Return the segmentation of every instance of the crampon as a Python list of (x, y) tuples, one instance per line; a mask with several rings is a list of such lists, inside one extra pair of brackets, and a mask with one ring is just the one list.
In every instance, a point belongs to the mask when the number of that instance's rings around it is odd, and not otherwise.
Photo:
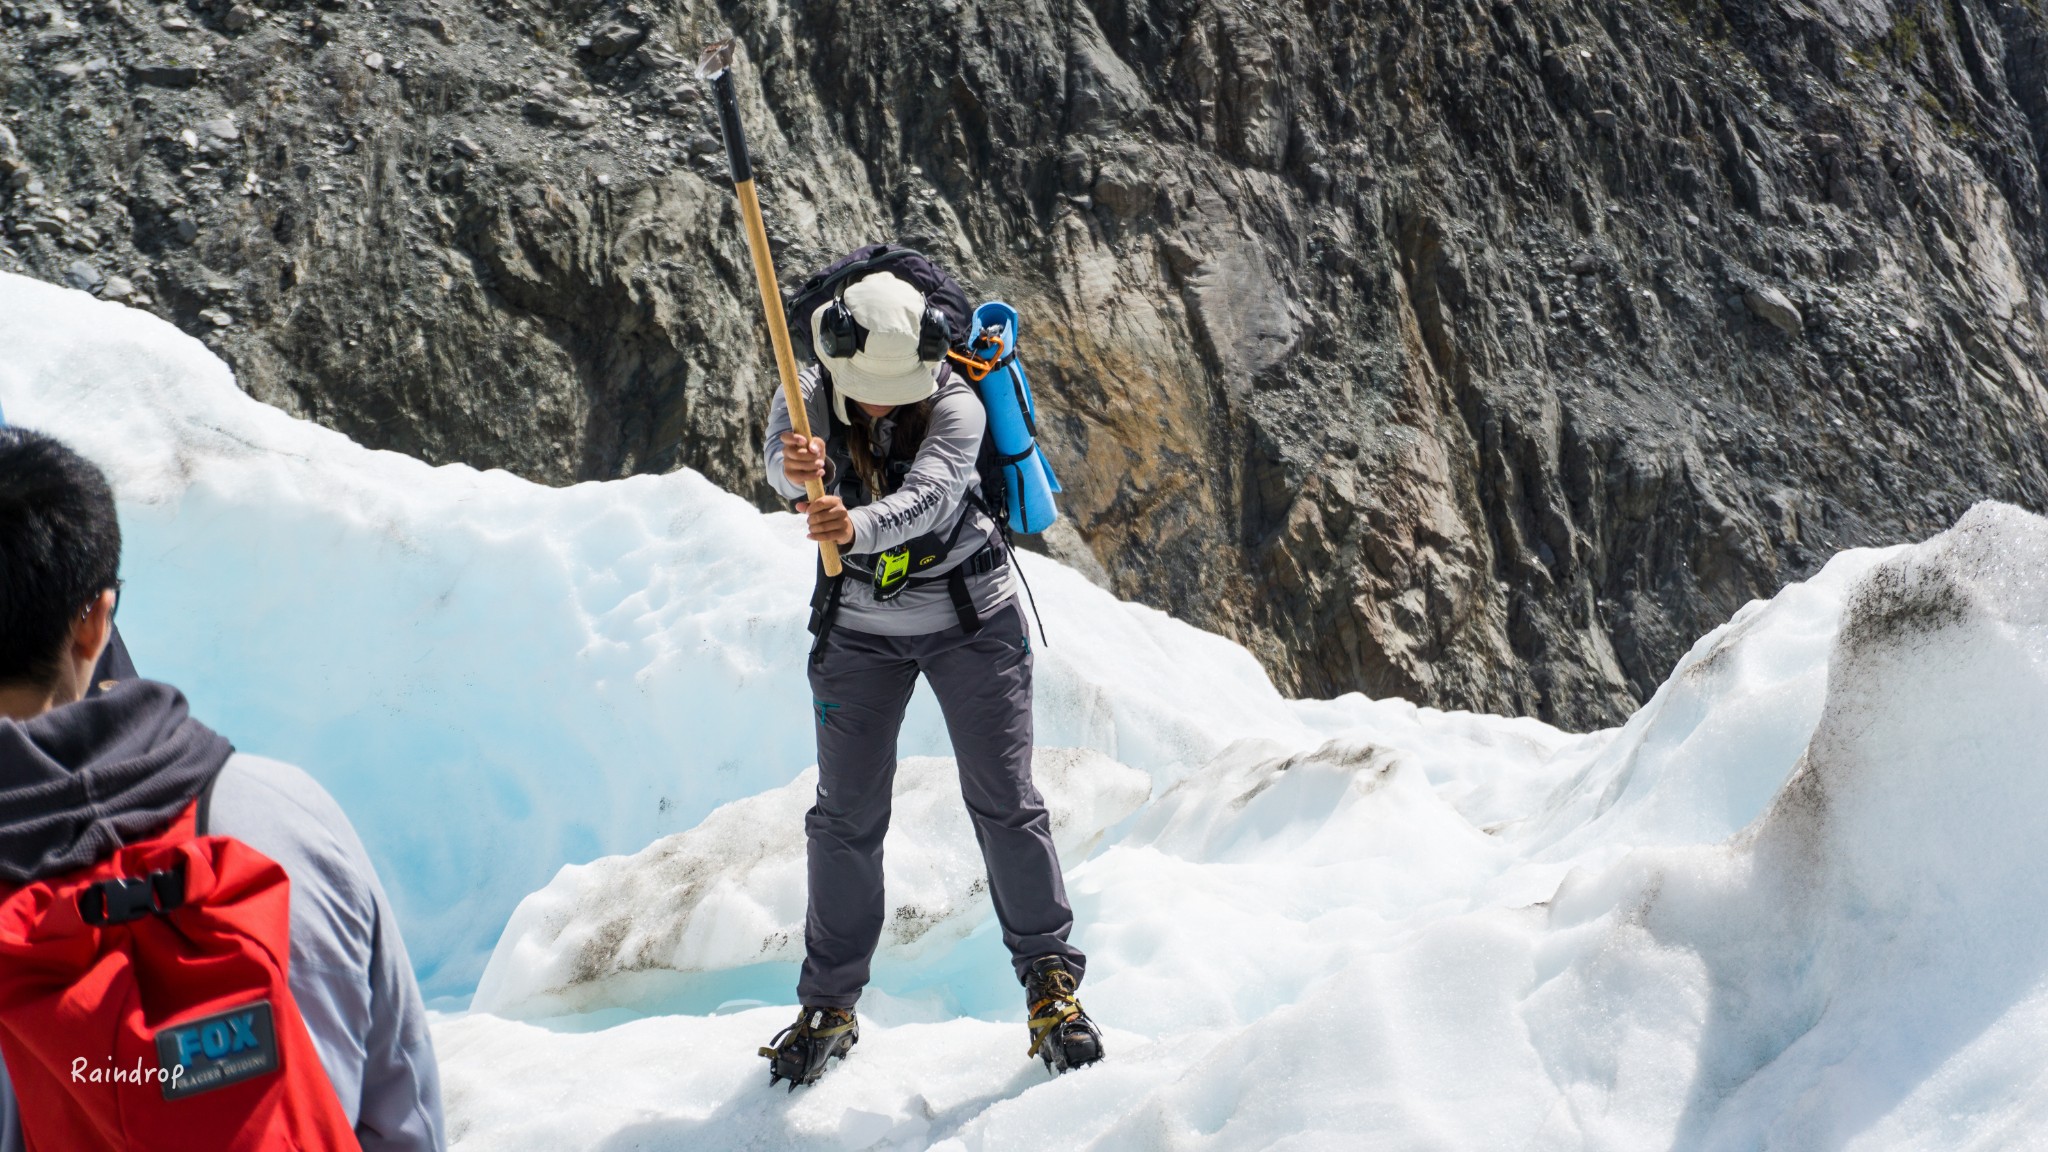
[(1040, 1057), (1054, 1075), (1101, 1060), (1105, 1054), (1101, 1032), (1084, 1011), (1076, 996), (1077, 981), (1058, 956), (1045, 956), (1034, 961), (1025, 976), (1031, 1045), (1028, 1055)]
[(770, 1086), (786, 1080), (792, 1093), (798, 1085), (813, 1085), (822, 1075), (830, 1058), (847, 1056), (860, 1036), (857, 1021), (852, 1010), (832, 1008), (804, 1008), (795, 1022), (778, 1033), (770, 1045), (758, 1050), (770, 1063), (771, 1075)]

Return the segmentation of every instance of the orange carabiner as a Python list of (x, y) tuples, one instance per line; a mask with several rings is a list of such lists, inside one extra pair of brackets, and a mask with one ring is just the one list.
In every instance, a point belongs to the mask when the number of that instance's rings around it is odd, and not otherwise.
[(963, 372), (973, 382), (979, 383), (983, 379), (996, 367), (996, 361), (980, 359), (956, 350), (948, 350), (947, 357), (960, 365)]

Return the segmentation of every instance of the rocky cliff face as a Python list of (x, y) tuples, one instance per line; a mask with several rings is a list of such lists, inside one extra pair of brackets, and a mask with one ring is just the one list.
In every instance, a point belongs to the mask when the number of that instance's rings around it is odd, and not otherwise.
[(25, 270), (156, 310), (211, 342), (257, 396), (383, 447), (561, 482), (689, 465), (766, 503), (754, 450), (774, 380), (712, 120), (681, 58), (728, 25), (742, 37), (741, 76), (774, 242), (786, 279), (860, 241), (897, 236), (941, 256), (979, 293), (1018, 304), (1074, 531), (1053, 543), (1118, 590), (1243, 639), (1296, 692), (1365, 691), (1593, 726), (1624, 715), (1700, 632), (1845, 546), (1923, 536), (1982, 496), (2048, 508), (2048, 301), (2041, 165), (2048, 132), (2048, 22), (2033, 2), (1458, 0), (1253, 4), (1200, 0), (830, 0), (814, 3), (283, 0), (270, 11), (241, 0), (0, 0), (2, 268)]

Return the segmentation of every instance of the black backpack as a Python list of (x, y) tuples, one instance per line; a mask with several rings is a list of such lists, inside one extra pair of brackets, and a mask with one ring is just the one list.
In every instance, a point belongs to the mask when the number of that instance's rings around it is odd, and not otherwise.
[[(789, 334), (799, 356), (819, 361), (811, 345), (812, 315), (855, 280), (880, 271), (895, 274), (926, 295), (928, 303), (945, 317), (951, 329), (951, 350), (966, 357), (971, 335), (968, 330), (973, 312), (959, 280), (919, 251), (900, 245), (881, 243), (860, 248), (807, 277), (789, 298), (785, 308)], [(970, 503), (995, 520), (1007, 546), (1011, 537), (1004, 470), (991, 440), (985, 437), (977, 461), (979, 492), (970, 494)], [(828, 389), (825, 399), (828, 444), (836, 443), (843, 435), (829, 391), (832, 385), (828, 372), (820, 383)]]
[(816, 356), (811, 344), (811, 321), (814, 313), (837, 295), (847, 284), (875, 272), (890, 272), (917, 288), (950, 324), (953, 348), (965, 351), (972, 311), (960, 282), (920, 252), (903, 246), (884, 243), (862, 247), (817, 271), (800, 284), (785, 306), (788, 329), (799, 356)]
[[(920, 291), (949, 324), (952, 354), (971, 361), (967, 351), (972, 334), (968, 330), (973, 312), (959, 280), (919, 251), (900, 245), (884, 243), (864, 246), (822, 268), (802, 281), (786, 301), (785, 312), (790, 338), (800, 354), (820, 363), (811, 342), (813, 314), (832, 300), (851, 282), (879, 271), (894, 274)], [(991, 438), (985, 437), (977, 460), (978, 492), (969, 492), (968, 507), (980, 511), (995, 521), (1001, 544), (976, 564), (963, 564), (947, 577), (932, 578), (947, 581), (963, 626), (971, 634), (981, 626), (966, 593), (963, 577), (1001, 564), (1012, 546), (1004, 470)], [(823, 646), (835, 616), (839, 595), (839, 580), (827, 580), (820, 568), (810, 629), (816, 638), (811, 655), (813, 664), (822, 658)], [(828, 371), (823, 376), (828, 447), (840, 442), (844, 434), (828, 390), (833, 386)], [(923, 581), (913, 576), (907, 582), (914, 585)], [(970, 512), (963, 510), (962, 524)], [(951, 535), (958, 536), (959, 523)]]

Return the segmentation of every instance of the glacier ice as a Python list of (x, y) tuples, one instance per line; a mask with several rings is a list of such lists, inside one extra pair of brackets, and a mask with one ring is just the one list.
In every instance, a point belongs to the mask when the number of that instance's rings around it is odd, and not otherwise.
[(179, 683), (242, 746), (305, 763), (349, 806), (386, 875), (426, 974), (443, 993), (476, 995), (436, 1021), (457, 1149), (681, 1148), (2015, 1148), (2037, 1143), (2048, 1105), (2048, 891), (2039, 882), (2048, 790), (2048, 520), (1989, 503), (1926, 543), (1848, 553), (1702, 639), (1626, 726), (1587, 735), (1379, 700), (1285, 701), (1238, 647), (1111, 598), (1057, 565), (1026, 557), (1053, 642), (1041, 655), (1038, 753), (1091, 966), (1083, 997), (1107, 1029), (1111, 1060), (1052, 1082), (1024, 1054), (1023, 1005), (996, 940), (934, 707), (915, 704), (887, 861), (894, 907), (856, 1054), (812, 1090), (771, 1093), (753, 1049), (787, 1020), (803, 900), (799, 819), (810, 784), (800, 625), (812, 558), (792, 517), (760, 515), (690, 472), (559, 490), (370, 451), (246, 399), (207, 351), (153, 319), (61, 289), (0, 276), (0, 405), (79, 444), (114, 476), (131, 538), (123, 625), (144, 665)]
[[(399, 454), (364, 450), (342, 436), (249, 400), (207, 348), (146, 313), (18, 276), (0, 275), (0, 402), (12, 422), (58, 434), (107, 470), (120, 502), (126, 540), (121, 628), (143, 671), (180, 685), (200, 715), (243, 748), (304, 765), (352, 812), (388, 883), (429, 994), (468, 994), (513, 906), (563, 865), (636, 849), (696, 824), (717, 805), (786, 784), (812, 761), (804, 630), (814, 554), (794, 515), (765, 516), (691, 471), (555, 490), (458, 465), (436, 469)], [(1092, 749), (1165, 780), (1247, 730), (1299, 739), (1308, 729), (1244, 650), (1145, 608), (1118, 602), (1070, 571), (1027, 554), (1023, 559), (1051, 631), (1038, 663), (1037, 735), (1048, 746)], [(935, 701), (921, 688), (903, 730), (906, 755), (949, 753)]]
[[(1631, 1075), (1664, 1081), (1626, 1126), (1690, 1148), (1886, 1146), (1897, 1108), (2017, 1007), (2029, 1014), (2048, 972), (2048, 890), (2039, 883), (2037, 841), (2048, 802), (2048, 560), (2048, 522), (2009, 506), (1982, 504), (1926, 546), (1898, 550), (1863, 573), (1849, 591), (1828, 659), (1819, 719), (1796, 767), (1761, 818), (1721, 843), (1643, 848), (1608, 872), (1565, 884), (1551, 908), (1551, 927), (1601, 939), (1601, 948), (1576, 957), (1534, 1000), (1541, 1017), (1600, 1021), (1613, 1032), (1689, 1036), (1692, 1044), (1639, 1054)], [(1574, 1037), (1552, 1070), (1570, 1098), (1589, 1071), (1608, 1112), (1614, 1112), (1610, 1070), (1588, 1066), (1584, 1037)]]
[[(660, 978), (782, 963), (764, 995), (786, 996), (790, 969), (802, 960), (806, 887), (803, 819), (818, 786), (815, 765), (787, 785), (719, 808), (694, 829), (664, 838), (638, 853), (563, 868), (546, 888), (523, 901), (504, 931), (472, 1001), (472, 1008), (504, 1015), (543, 1016), (633, 1006), (659, 996)], [(892, 840), (883, 864), (890, 909), (881, 945), (888, 960), (914, 961), (963, 938), (990, 915), (982, 863), (951, 758), (910, 756), (898, 765), (892, 821), (918, 834)], [(1048, 804), (1054, 840), (1064, 858), (1082, 858), (1151, 796), (1148, 776), (1090, 750), (1040, 748), (1034, 756), (1034, 777)], [(671, 995), (688, 995), (688, 982), (670, 979)]]

